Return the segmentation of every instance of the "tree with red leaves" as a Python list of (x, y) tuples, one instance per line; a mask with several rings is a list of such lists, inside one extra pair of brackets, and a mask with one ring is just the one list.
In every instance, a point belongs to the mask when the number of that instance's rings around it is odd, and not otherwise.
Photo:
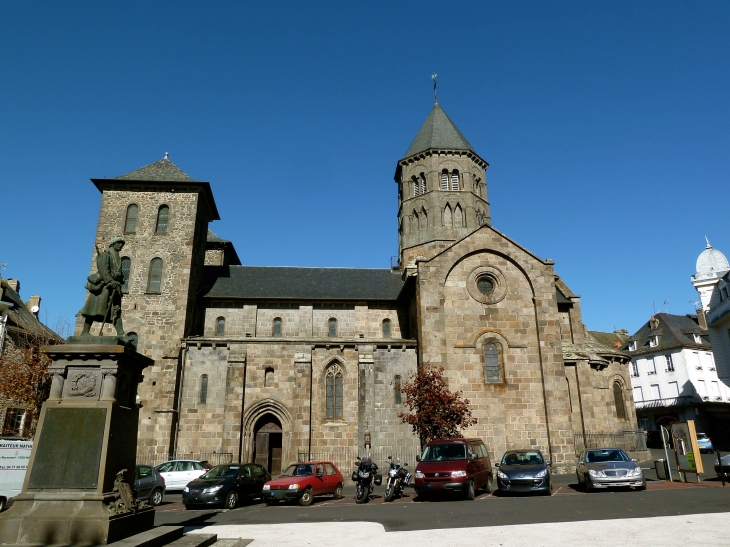
[(414, 433), (418, 435), (423, 445), (432, 440), (457, 438), (462, 436), (461, 430), (477, 423), (477, 419), (472, 418), (468, 399), (463, 399), (461, 391), (453, 392), (449, 390), (443, 374), (443, 367), (437, 368), (421, 368), (411, 378), (400, 387), (400, 391), (406, 395), (405, 404), (412, 413), (399, 413), (398, 416), (402, 423), (411, 425)]

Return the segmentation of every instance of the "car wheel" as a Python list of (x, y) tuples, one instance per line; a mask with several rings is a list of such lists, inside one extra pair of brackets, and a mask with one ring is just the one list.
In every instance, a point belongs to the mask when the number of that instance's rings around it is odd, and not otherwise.
[(163, 494), (162, 489), (158, 488), (153, 490), (150, 496), (149, 501), (152, 506), (159, 506), (162, 502), (163, 498)]
[(333, 498), (336, 499), (341, 499), (342, 497), (342, 491), (343, 487), (341, 483), (339, 483), (333, 494)]
[(225, 503), (225, 507), (230, 510), (235, 508), (237, 504), (238, 500), (238, 499), (237, 495), (235, 491), (230, 491), (226, 497)]
[(186, 510), (190, 510), (194, 508), (190, 505), (185, 504), (185, 508)]
[(553, 490), (552, 483), (549, 483), (547, 491), (545, 493), (546, 496), (550, 496), (553, 494)]
[(308, 506), (312, 504), (313, 498), (311, 489), (306, 489), (302, 495), (299, 499), (298, 502), (300, 506)]
[(586, 479), (584, 483), (584, 488), (585, 492), (589, 493), (593, 491), (590, 483), (588, 479)]
[(474, 486), (473, 481), (469, 481), (469, 484), (468, 489), (466, 495), (466, 499), (469, 500), (474, 500), (475, 496)]
[(642, 486), (636, 487), (637, 492), (638, 491), (642, 491), (646, 490), (646, 484), (645, 482)]
[(4, 510), (6, 505), (6, 498), (2, 497), (0, 497), (0, 512)]
[(493, 479), (490, 475), (484, 487), (484, 492), (488, 494), (491, 494), (493, 487), (492, 483)]

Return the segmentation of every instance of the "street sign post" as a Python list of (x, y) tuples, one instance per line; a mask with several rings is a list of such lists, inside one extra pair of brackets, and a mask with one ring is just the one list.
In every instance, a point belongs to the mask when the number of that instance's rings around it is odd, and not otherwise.
[(674, 443), (675, 460), (679, 471), (684, 474), (684, 479), (686, 483), (686, 473), (688, 472), (697, 474), (697, 482), (700, 482), (700, 473), (704, 472), (703, 466), (695, 429), (694, 420), (688, 420), (686, 421), (670, 423), (671, 432)]

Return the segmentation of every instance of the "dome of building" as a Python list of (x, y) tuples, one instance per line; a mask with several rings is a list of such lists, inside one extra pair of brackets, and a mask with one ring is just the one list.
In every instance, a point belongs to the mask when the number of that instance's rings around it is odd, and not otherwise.
[(696, 264), (696, 276), (723, 273), (730, 270), (730, 264), (724, 254), (711, 246), (708, 240), (706, 249), (699, 255)]

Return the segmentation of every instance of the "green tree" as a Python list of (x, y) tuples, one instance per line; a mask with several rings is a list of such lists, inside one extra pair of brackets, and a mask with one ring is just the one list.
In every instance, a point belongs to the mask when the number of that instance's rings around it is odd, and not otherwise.
[(443, 367), (429, 368), (420, 368), (407, 382), (401, 386), (400, 391), (406, 396), (405, 404), (411, 412), (397, 414), (402, 423), (411, 425), (414, 433), (418, 435), (423, 445), (431, 440), (457, 438), (462, 436), (462, 429), (477, 423), (477, 419), (472, 417), (468, 399), (464, 399), (461, 391), (453, 392), (449, 390), (443, 374)]

